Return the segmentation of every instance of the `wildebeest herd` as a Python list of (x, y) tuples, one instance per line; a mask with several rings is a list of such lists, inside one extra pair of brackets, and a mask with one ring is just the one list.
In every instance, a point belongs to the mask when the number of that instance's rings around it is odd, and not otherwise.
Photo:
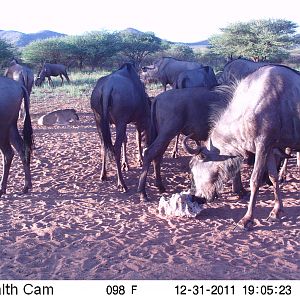
[[(274, 190), (275, 203), (268, 220), (279, 220), (283, 212), (283, 207), (279, 184), (279, 170), (282, 161), (288, 158), (291, 150), (300, 151), (300, 73), (286, 66), (266, 63), (256, 63), (246, 59), (233, 60), (225, 65), (221, 76), (217, 80), (212, 67), (167, 57), (163, 57), (154, 62), (151, 66), (143, 67), (139, 74), (131, 64), (126, 63), (116, 71), (99, 79), (91, 95), (91, 105), (100, 139), (102, 150), (102, 161), (101, 180), (107, 180), (106, 163), (108, 155), (115, 160), (117, 168), (117, 189), (124, 192), (128, 189), (121, 173), (127, 168), (126, 151), (126, 124), (133, 123), (136, 127), (137, 143), (142, 167), (137, 190), (141, 201), (149, 200), (146, 191), (146, 179), (151, 162), (153, 162), (156, 184), (160, 191), (164, 191), (160, 169), (163, 155), (171, 140), (180, 134), (185, 134), (183, 146), (193, 156), (190, 162), (191, 176), (191, 194), (194, 201), (206, 202), (213, 201), (221, 191), (224, 183), (232, 180), (233, 191), (242, 196), (245, 194), (240, 175), (241, 164), (245, 161), (254, 163), (250, 183), (250, 200), (246, 214), (237, 224), (238, 228), (249, 229), (253, 224), (253, 212), (257, 199), (259, 187), (268, 179)], [(29, 98), (33, 82), (33, 74), (14, 60), (5, 75), (13, 79), (0, 77), (0, 146), (3, 156), (3, 172), (1, 182), (0, 196), (6, 192), (7, 179), (13, 155), (12, 145), (21, 156), (25, 173), (25, 194), (31, 188), (30, 159), (33, 143), (33, 136), (29, 110)], [(42, 69), (35, 83), (39, 85), (47, 78), (51, 82), (50, 76), (64, 76), (70, 82), (65, 68), (61, 65), (45, 64)], [(164, 87), (165, 91), (152, 99), (147, 96), (144, 83), (159, 81)], [(23, 135), (22, 139), (16, 126), (22, 98), (24, 98), (25, 113)], [(109, 125), (114, 123), (116, 130), (116, 137), (113, 144)], [(198, 146), (191, 146), (189, 139), (193, 140)], [(165, 90), (168, 84), (172, 86), (172, 90)], [(18, 71), (17, 78), (12, 67)]]

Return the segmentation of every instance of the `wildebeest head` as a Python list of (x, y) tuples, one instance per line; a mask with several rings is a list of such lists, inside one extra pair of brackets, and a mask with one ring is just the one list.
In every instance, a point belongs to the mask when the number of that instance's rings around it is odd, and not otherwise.
[(243, 160), (239, 157), (220, 154), (217, 148), (214, 147), (210, 141), (208, 147), (198, 147), (194, 149), (187, 145), (187, 139), (190, 137), (186, 137), (183, 142), (184, 147), (187, 152), (194, 155), (190, 161), (191, 179), (191, 193), (199, 198), (205, 198), (209, 202), (214, 200), (222, 189), (224, 183), (234, 176), (240, 169), (240, 165)]

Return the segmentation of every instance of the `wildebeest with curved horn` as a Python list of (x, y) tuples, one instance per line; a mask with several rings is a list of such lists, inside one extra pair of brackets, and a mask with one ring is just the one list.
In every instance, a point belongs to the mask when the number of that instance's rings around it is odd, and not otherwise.
[[(179, 74), (184, 71), (198, 68), (202, 67), (202, 64), (195, 62), (179, 60), (171, 57), (163, 57), (153, 62), (153, 65), (142, 67), (142, 70), (145, 74), (141, 76), (143, 76), (156, 79), (161, 82), (164, 88), (164, 91), (166, 91), (166, 87), (169, 83), (173, 87), (176, 81)], [(148, 76), (146, 74), (148, 72)]]
[(155, 98), (151, 108), (151, 136), (152, 141), (149, 147), (145, 150), (144, 155), (142, 171), (140, 176), (138, 189), (141, 201), (147, 200), (147, 195), (145, 189), (148, 170), (152, 161), (154, 162), (154, 166), (156, 185), (162, 193), (165, 191), (162, 181), (160, 171), (160, 166), (164, 152), (173, 138), (180, 133), (191, 136), (196, 142), (204, 141), (207, 139), (211, 126), (210, 117), (213, 111), (222, 110), (227, 104), (226, 100), (228, 96), (226, 89), (217, 88), (214, 91), (199, 87), (201, 88), (175, 89), (169, 90), (160, 94)]
[(56, 64), (44, 63), (40, 72), (36, 80), (35, 79), (35, 84), (36, 86), (40, 86), (44, 81), (47, 76), (48, 80), (49, 85), (50, 85), (54, 86), (51, 76), (57, 77), (55, 76), (60, 76), (61, 80), (61, 85), (62, 87), (64, 80), (63, 78), (64, 76), (67, 81), (69, 84), (70, 80), (67, 73), (67, 68), (65, 65), (61, 64)]
[[(10, 168), (14, 154), (12, 147), (13, 146), (20, 156), (21, 158), (25, 174), (25, 184), (23, 189), (23, 193), (27, 193), (32, 186), (30, 168), (30, 160), (33, 142), (32, 137), (32, 129), (29, 111), (29, 98), (28, 93), (25, 87), (14, 80), (4, 77), (0, 77), (0, 147), (3, 157), (3, 171), (0, 186), (0, 196), (6, 193), (7, 184)], [(24, 99), (25, 115), (23, 131), (23, 138), (20, 136), (17, 125), (18, 115), (23, 97)]]
[[(134, 123), (136, 127), (139, 137), (144, 136), (147, 145), (149, 141), (150, 121), (150, 108), (144, 86), (140, 80), (137, 73), (132, 64), (126, 63), (121, 68), (107, 76), (100, 78), (97, 83), (91, 95), (91, 107), (94, 113), (96, 124), (100, 138), (102, 150), (102, 161), (101, 180), (107, 180), (106, 169), (106, 161), (107, 151), (115, 159), (117, 167), (117, 175), (118, 179), (117, 188), (121, 191), (127, 191), (127, 187), (122, 176), (120, 159), (121, 157), (121, 149), (122, 143), (126, 142), (126, 128), (128, 123)], [(116, 137), (114, 145), (112, 143), (110, 128), (109, 123), (115, 124), (116, 130)], [(141, 155), (141, 149), (139, 151)]]
[(296, 150), (300, 150), (300, 78), (299, 73), (285, 66), (264, 66), (249, 75), (238, 84), (231, 102), (211, 131), (210, 138), (213, 147), (209, 150), (204, 148), (199, 155), (193, 157), (190, 164), (196, 196), (205, 197), (208, 201), (212, 200), (214, 194), (220, 191), (223, 181), (234, 175), (236, 171), (240, 170), (240, 164), (249, 152), (255, 154), (255, 160), (250, 182), (250, 200), (246, 214), (238, 223), (239, 228), (249, 229), (253, 223), (253, 211), (256, 203), (259, 187), (262, 182), (263, 175), (266, 170), (274, 188), (275, 204), (269, 216), (269, 220), (279, 220), (283, 210), (283, 206), (278, 183), (278, 174), (276, 166), (276, 159), (277, 153), (281, 153), (287, 147)]

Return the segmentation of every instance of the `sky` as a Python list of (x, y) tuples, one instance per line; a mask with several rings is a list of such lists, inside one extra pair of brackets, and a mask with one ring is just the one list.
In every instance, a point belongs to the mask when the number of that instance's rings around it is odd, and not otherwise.
[(239, 21), (245, 22), (256, 19), (284, 19), (292, 21), (298, 25), (297, 32), (300, 33), (300, 0), (285, 0), (281, 1), (271, 0), (149, 0), (72, 0), (2, 0), (0, 11), (0, 30), (13, 30), (28, 33), (33, 33), (43, 30), (49, 30), (72, 35), (82, 34), (86, 32), (98, 30), (119, 31), (130, 27), (145, 32), (153, 32), (157, 37), (175, 42), (196, 42), (204, 40), (215, 34), (220, 33), (220, 29)]

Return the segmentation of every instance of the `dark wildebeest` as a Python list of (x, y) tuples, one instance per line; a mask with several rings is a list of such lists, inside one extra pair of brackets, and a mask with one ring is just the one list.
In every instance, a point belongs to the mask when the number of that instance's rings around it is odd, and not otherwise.
[[(264, 66), (271, 65), (279, 65), (277, 64), (273, 64), (266, 62), (256, 62), (243, 58), (239, 58), (229, 62), (225, 65), (221, 76), (218, 81), (221, 83), (228, 83), (243, 79), (244, 78), (255, 71)], [(279, 180), (282, 181), (285, 179), (287, 172), (287, 164), (288, 158), (285, 158), (281, 167), (279, 175)], [(300, 169), (300, 152), (297, 152), (297, 164)], [(286, 153), (290, 155), (292, 150), (286, 148)]]
[[(25, 66), (19, 64), (16, 59), (15, 59), (11, 61), (10, 65), (5, 71), (4, 76), (12, 79), (18, 82), (23, 85), (27, 90), (29, 96), (29, 98), (31, 93), (34, 81), (34, 76), (33, 72), (29, 67)], [(24, 109), (21, 105), (22, 109), (20, 111), (20, 117), (24, 115)]]
[(202, 67), (202, 64), (195, 62), (186, 61), (178, 60), (174, 58), (170, 57), (164, 57), (155, 61), (152, 65), (143, 67), (142, 70), (144, 72), (149, 72), (148, 77), (147, 74), (141, 75), (150, 78), (152, 77), (162, 83), (162, 84), (166, 92), (166, 87), (169, 83), (173, 87), (179, 74), (184, 71), (198, 68)]
[[(218, 83), (214, 72), (212, 68), (208, 66), (203, 67), (191, 70), (187, 70), (180, 73), (178, 76), (174, 87), (178, 89), (186, 88), (199, 87), (205, 87), (209, 89), (213, 88), (214, 86), (218, 85)], [(179, 137), (179, 133), (176, 138), (176, 139), (172, 153), (172, 157), (175, 158), (178, 156), (178, 149)]]
[(253, 225), (253, 213), (259, 188), (264, 172), (267, 171), (274, 188), (275, 204), (268, 218), (272, 220), (278, 220), (283, 210), (283, 206), (278, 183), (278, 172), (276, 166), (276, 157), (278, 153), (282, 153), (282, 149), (289, 147), (296, 150), (300, 150), (300, 76), (296, 71), (283, 66), (264, 66), (249, 75), (238, 84), (230, 104), (212, 129), (210, 137), (212, 147), (210, 149), (202, 148), (200, 154), (192, 158), (190, 165), (194, 184), (195, 196), (204, 197), (210, 202), (221, 189), (222, 183), (239, 171), (242, 160), (247, 157), (249, 152), (255, 154), (255, 160), (250, 182), (250, 200), (247, 211), (243, 218), (238, 222), (238, 226), (247, 229)]
[[(13, 146), (20, 155), (24, 169), (25, 175), (25, 184), (23, 189), (23, 193), (26, 193), (32, 186), (30, 168), (30, 161), (32, 146), (32, 132), (31, 121), (29, 111), (29, 98), (28, 93), (25, 87), (14, 80), (4, 77), (0, 77), (0, 148), (3, 158), (3, 169), (0, 187), (0, 196), (6, 193), (7, 184), (10, 168), (14, 154), (12, 147)], [(17, 127), (18, 115), (23, 97), (24, 99), (24, 104), (26, 115), (25, 115), (23, 131), (23, 140), (20, 135)]]
[[(150, 109), (147, 96), (145, 92), (144, 86), (140, 80), (137, 73), (132, 65), (128, 63), (123, 65), (120, 69), (105, 77), (99, 79), (91, 95), (91, 106), (94, 113), (95, 119), (101, 142), (102, 152), (102, 161), (101, 180), (107, 180), (106, 169), (106, 155), (108, 151), (115, 159), (117, 167), (117, 173), (118, 181), (117, 186), (119, 191), (128, 191), (121, 172), (121, 165), (120, 160), (122, 143), (126, 142), (126, 128), (128, 123), (132, 123), (136, 124), (137, 134), (139, 138), (139, 152), (141, 155), (140, 142), (141, 135), (144, 135), (147, 146), (149, 141), (150, 121)], [(116, 138), (113, 146), (112, 143), (110, 128), (109, 123), (115, 124), (116, 128)]]
[(199, 68), (191, 70), (187, 70), (180, 73), (176, 79), (175, 88), (179, 89), (181, 88), (202, 87), (206, 87), (209, 89), (213, 88), (214, 86), (218, 85), (218, 83), (215, 74), (213, 70), (210, 66), (204, 66)]
[(14, 58), (10, 64), (10, 65), (5, 71), (4, 76), (12, 79), (19, 82), (23, 85), (24, 85), (27, 90), (29, 96), (30, 96), (32, 89), (34, 81), (34, 75), (32, 70), (26, 66), (20, 65)]
[(63, 80), (64, 82), (63, 76), (64, 76), (69, 84), (70, 80), (67, 73), (67, 67), (64, 65), (60, 64), (56, 64), (44, 63), (44, 64), (35, 82), (36, 87), (37, 86), (40, 86), (44, 81), (47, 76), (49, 85), (55, 86), (54, 85), (52, 81), (51, 76), (60, 76), (61, 80), (61, 85), (63, 85)]
[(239, 58), (228, 62), (224, 67), (221, 75), (219, 78), (219, 83), (222, 84), (228, 84), (242, 79), (262, 67), (271, 64), (267, 62), (255, 62), (248, 59), (243, 58)]
[(140, 176), (138, 189), (141, 201), (147, 200), (147, 196), (145, 190), (147, 173), (151, 163), (153, 160), (156, 180), (156, 185), (162, 193), (165, 191), (162, 181), (160, 171), (160, 166), (163, 155), (171, 140), (180, 133), (187, 135), (191, 135), (191, 138), (198, 142), (206, 140), (211, 127), (210, 118), (211, 112), (217, 108), (221, 110), (226, 106), (228, 94), (225, 89), (217, 88), (213, 91), (201, 87), (199, 88), (177, 89), (169, 90), (158, 95), (152, 104), (151, 111), (151, 136), (152, 141), (150, 146), (145, 150), (144, 155), (142, 171)]

